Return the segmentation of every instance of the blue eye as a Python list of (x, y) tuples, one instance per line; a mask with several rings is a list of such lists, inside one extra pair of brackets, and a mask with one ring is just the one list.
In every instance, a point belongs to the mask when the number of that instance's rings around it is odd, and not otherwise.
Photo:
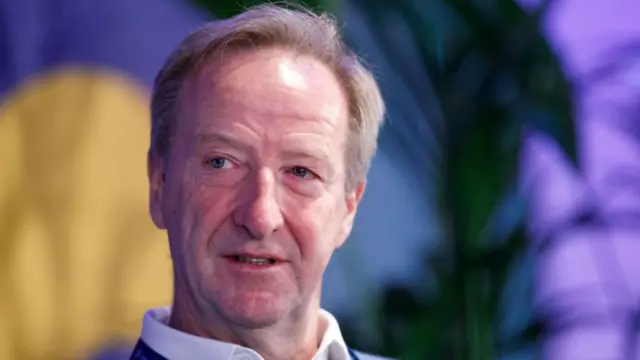
[(233, 165), (230, 160), (227, 159), (223, 157), (215, 157), (217, 158), (213, 158), (206, 160), (206, 164), (216, 169), (220, 169), (232, 167)]
[(313, 177), (314, 175), (310, 170), (304, 167), (298, 166), (294, 166), (296, 167), (291, 168), (290, 173), (295, 176), (301, 178), (305, 179), (309, 177)]

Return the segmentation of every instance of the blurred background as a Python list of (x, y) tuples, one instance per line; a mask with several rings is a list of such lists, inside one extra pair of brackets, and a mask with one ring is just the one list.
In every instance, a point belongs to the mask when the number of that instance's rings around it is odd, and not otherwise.
[[(325, 275), (323, 306), (339, 317), (346, 339), (355, 348), (404, 359), (640, 359), (640, 12), (640, 3), (635, 0), (320, 0), (303, 2), (316, 10), (329, 11), (340, 21), (346, 40), (368, 63), (379, 80), (389, 111), (352, 236), (335, 255)], [(146, 154), (149, 138), (149, 96), (153, 78), (171, 49), (189, 32), (207, 20), (229, 16), (261, 1), (215, 0), (0, 0), (0, 359), (126, 359), (139, 333), (144, 310), (169, 304), (172, 284), (166, 236), (153, 227), (147, 212)]]

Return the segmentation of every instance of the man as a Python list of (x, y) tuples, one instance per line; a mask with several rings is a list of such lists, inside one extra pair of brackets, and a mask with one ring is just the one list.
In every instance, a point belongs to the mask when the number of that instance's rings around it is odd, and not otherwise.
[(158, 227), (167, 231), (174, 270), (174, 306), (150, 310), (144, 317), (142, 335), (131, 359), (188, 359), (321, 360), (374, 359), (371, 355), (357, 353), (346, 347), (334, 316), (319, 308), (322, 275), (334, 250), (341, 246), (351, 231), (356, 209), (364, 191), (366, 173), (376, 148), (377, 136), (385, 110), (376, 81), (341, 41), (336, 24), (328, 17), (263, 4), (230, 19), (212, 22), (188, 36), (169, 58), (156, 79), (152, 102), (152, 137), (148, 160), (151, 217)]

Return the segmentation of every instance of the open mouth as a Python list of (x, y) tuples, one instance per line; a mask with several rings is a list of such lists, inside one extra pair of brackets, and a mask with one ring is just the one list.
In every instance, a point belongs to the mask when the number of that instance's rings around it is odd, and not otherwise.
[(231, 258), (236, 261), (242, 263), (253, 265), (271, 265), (276, 263), (276, 260), (271, 258), (251, 257), (247, 256), (243, 256), (237, 255), (239, 256), (232, 256)]

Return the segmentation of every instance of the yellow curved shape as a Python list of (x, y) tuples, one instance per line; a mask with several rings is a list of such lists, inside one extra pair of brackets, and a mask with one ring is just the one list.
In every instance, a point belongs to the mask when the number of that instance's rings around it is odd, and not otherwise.
[(81, 358), (113, 338), (136, 339), (144, 309), (169, 303), (171, 292), (171, 264), (165, 234), (155, 229), (148, 215), (148, 190), (146, 176), (146, 152), (149, 141), (148, 93), (141, 87), (121, 76), (89, 69), (64, 69), (28, 81), (0, 104), (0, 359), (58, 359)]

